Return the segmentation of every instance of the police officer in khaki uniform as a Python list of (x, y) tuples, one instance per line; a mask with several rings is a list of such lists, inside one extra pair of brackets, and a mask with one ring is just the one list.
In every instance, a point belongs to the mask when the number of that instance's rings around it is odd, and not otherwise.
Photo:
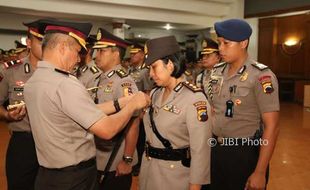
[(203, 69), (203, 70), (196, 78), (196, 86), (202, 88), (204, 91), (206, 93), (208, 89), (209, 79), (211, 75), (211, 71), (214, 65), (218, 63), (219, 63), (220, 59), (218, 48), (218, 44), (213, 40), (209, 38), (205, 38), (202, 43), (202, 47), (203, 47), (202, 51), (200, 53), (202, 57), (201, 60), (201, 65)]
[[(122, 68), (121, 61), (130, 42), (124, 40), (115, 36), (102, 28), (99, 28), (97, 36), (97, 41), (93, 47), (96, 51), (96, 57), (95, 62), (102, 72), (102, 74), (93, 81), (93, 87), (99, 87), (94, 92), (93, 98), (94, 97), (96, 102), (101, 103), (108, 101), (112, 101), (120, 98), (125, 97), (137, 92), (138, 88), (133, 80)], [(139, 129), (139, 118), (137, 117), (133, 120), (133, 124), (129, 127), (128, 131), (119, 133), (115, 139), (109, 141), (97, 138), (96, 139), (97, 155), (96, 153), (97, 165), (99, 173), (104, 171), (116, 143), (122, 134), (121, 133), (126, 133), (125, 138), (122, 142), (120, 147), (114, 159), (104, 182), (100, 185), (100, 189), (107, 189), (130, 190), (131, 186), (132, 177), (131, 173), (132, 169), (132, 164), (135, 164), (137, 160), (137, 153), (135, 152)]]
[(37, 65), (37, 63), (41, 58), (41, 42), (43, 35), (38, 30), (41, 20), (23, 24), (28, 27), (28, 37), (27, 42), (30, 53), (26, 58), (19, 60), (11, 60), (0, 65), (4, 67), (0, 71), (0, 102), (1, 106), (6, 100), (9, 100), (9, 104), (17, 106), (7, 110), (4, 107), (0, 106), (0, 118), (9, 122), (8, 126), (12, 134), (8, 147), (6, 158), (6, 170), (8, 189), (10, 190), (19, 189), (32, 190), (34, 187), (34, 183), (38, 168), (38, 164), (35, 150), (35, 146), (31, 132), (31, 129), (25, 107), (23, 104), (24, 98), (24, 85), (26, 82), (32, 75)]
[(185, 69), (184, 58), (180, 56), (180, 50), (177, 42), (174, 36), (169, 36), (150, 40), (146, 42), (146, 64), (150, 65), (150, 75), (159, 87), (151, 91), (152, 106), (148, 109), (144, 116), (144, 124), (146, 132), (146, 149), (143, 158), (139, 177), (140, 189), (151, 190), (170, 190), (174, 189), (183, 190), (200, 190), (202, 184), (210, 184), (210, 148), (207, 143), (207, 139), (211, 137), (211, 121), (210, 106), (201, 89), (183, 80), (182, 75)]
[(134, 43), (130, 48), (130, 67), (129, 71), (131, 76), (134, 80), (139, 90), (145, 92), (145, 93), (149, 93), (152, 89), (154, 86), (154, 84), (149, 75), (149, 70), (146, 66), (144, 62), (144, 48), (140, 45), (136, 43)]
[[(214, 109), (215, 115), (215, 119), (212, 131), (214, 135), (211, 157), (211, 189), (218, 190), (218, 189), (233, 190), (239, 189), (254, 190), (260, 190), (265, 189), (266, 185), (268, 169), (268, 164), (271, 158), (275, 145), (279, 129), (277, 126), (279, 114), (278, 83), (275, 75), (268, 67), (251, 59), (247, 52), (250, 37), (252, 30), (249, 24), (242, 20), (236, 19), (231, 19), (221, 22), (215, 23), (215, 28), (218, 38), (220, 55), (225, 62), (215, 65), (210, 81), (213, 90), (208, 92), (208, 96)], [(262, 120), (264, 127), (263, 133), (260, 131)]]
[[(95, 160), (96, 151), (93, 134), (106, 139), (110, 139), (123, 128), (133, 113), (133, 112), (146, 106), (148, 102), (148, 98), (142, 93), (138, 93), (131, 98), (128, 104), (117, 113), (109, 116), (105, 115), (115, 112), (116, 108), (110, 103), (96, 106), (83, 85), (73, 76), (69, 74), (80, 59), (79, 52), (85, 50), (86, 39), (92, 26), (90, 23), (79, 23), (60, 21), (49, 21), (44, 23), (46, 33), (42, 42), (43, 57), (32, 77), (25, 83), (25, 100), (34, 137), (38, 159), (40, 166), (36, 180), (35, 187), (36, 190), (75, 189), (96, 189), (96, 180), (97, 172)], [(117, 107), (120, 108), (125, 103), (119, 102)]]

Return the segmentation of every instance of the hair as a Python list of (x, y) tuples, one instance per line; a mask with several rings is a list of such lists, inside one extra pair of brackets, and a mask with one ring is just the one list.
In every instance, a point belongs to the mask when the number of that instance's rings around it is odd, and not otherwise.
[(42, 42), (42, 52), (43, 52), (47, 49), (54, 49), (57, 45), (58, 43), (62, 41), (66, 41), (70, 46), (77, 42), (76, 40), (69, 36), (61, 33), (48, 33), (46, 34), (45, 34), (43, 39)]
[(122, 61), (125, 55), (126, 51), (126, 49), (118, 47), (112, 47), (112, 51), (118, 51), (119, 53), (120, 61)]
[(171, 55), (166, 56), (160, 59), (167, 65), (169, 61), (169, 60), (173, 63), (174, 67), (174, 69), (171, 75), (172, 77), (177, 78), (181, 77), (183, 73), (184, 73), (186, 69), (186, 64), (185, 66), (186, 61), (185, 57), (181, 55), (181, 52), (178, 52)]

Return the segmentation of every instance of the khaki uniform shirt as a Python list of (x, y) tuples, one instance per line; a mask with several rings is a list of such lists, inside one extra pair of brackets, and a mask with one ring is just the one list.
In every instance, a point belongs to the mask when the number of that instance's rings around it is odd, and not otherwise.
[(208, 88), (209, 81), (211, 74), (211, 70), (208, 70), (207, 69), (203, 70), (198, 76), (197, 74), (196, 81), (196, 86), (204, 90), (204, 92), (207, 92), (207, 88)]
[[(89, 91), (94, 99), (95, 95), (96, 97), (95, 93), (97, 93), (98, 100), (98, 104), (113, 100), (136, 93), (138, 90), (136, 85), (132, 78), (126, 73), (122, 69), (121, 65), (116, 65), (113, 69), (103, 73), (92, 82), (92, 87), (99, 87), (97, 91)], [(97, 168), (102, 171), (104, 170), (110, 156), (113, 148), (115, 144), (115, 140), (114, 142), (97, 138), (96, 137), (96, 142), (97, 152), (96, 156), (97, 160)], [(110, 171), (115, 171), (118, 164), (122, 159), (124, 153), (125, 143), (125, 139), (124, 139), (113, 162), (111, 166)], [(137, 161), (137, 154), (135, 151), (133, 163), (134, 165)]]
[(130, 74), (133, 79), (135, 82), (139, 90), (139, 91), (143, 91), (143, 92), (152, 90), (153, 86), (154, 88), (154, 83), (151, 79), (149, 75), (149, 70), (144, 64), (142, 65), (137, 67), (133, 67), (128, 70), (130, 70)]
[[(17, 103), (24, 100), (24, 85), (27, 81), (32, 75), (34, 70), (31, 65), (29, 61), (28, 57), (24, 58), (25, 59), (14, 61), (8, 62), (1, 65), (2, 69), (0, 69), (0, 102), (1, 106), (8, 98), (10, 105)], [(31, 131), (29, 121), (27, 113), (26, 116), (20, 121), (16, 121), (8, 123), (8, 128), (13, 131)]]
[[(185, 83), (179, 83), (171, 93), (165, 102), (161, 104), (164, 88), (151, 92), (152, 96), (152, 102), (154, 109), (154, 121), (159, 132), (163, 137), (169, 140), (174, 149), (190, 147), (191, 157), (191, 164), (190, 168), (183, 166), (181, 161), (169, 161), (153, 158), (149, 159), (144, 155), (142, 159), (141, 171), (139, 177), (140, 189), (155, 190), (173, 190), (171, 189), (185, 190), (189, 189), (189, 183), (196, 184), (208, 184), (210, 181), (210, 147), (207, 140), (211, 137), (211, 117), (210, 106), (201, 90), (194, 92), (196, 88), (192, 86), (185, 85)], [(148, 110), (144, 116), (144, 123), (146, 134), (146, 139), (152, 147), (161, 148), (165, 148), (152, 130)]]
[(95, 150), (94, 136), (88, 130), (90, 127), (105, 115), (94, 103), (87, 92), (84, 86), (73, 76), (63, 71), (57, 69), (51, 64), (45, 61), (40, 61), (37, 69), (25, 85), (25, 99), (35, 142), (39, 164), (47, 168), (62, 168), (68, 166), (76, 165), (81, 162), (95, 157)]
[[(210, 81), (212, 87), (211, 91), (207, 93), (209, 100), (214, 108), (215, 114), (213, 132), (216, 136), (223, 137), (232, 137), (236, 138), (249, 137), (253, 137), (257, 129), (259, 129), (263, 113), (270, 112), (279, 111), (278, 84), (277, 78), (271, 70), (266, 66), (250, 59), (249, 58), (236, 74), (228, 77), (228, 72), (229, 64), (226, 63), (222, 63), (215, 65)], [(225, 116), (227, 109), (227, 103), (230, 99), (233, 103), (233, 112), (232, 117)], [(209, 97), (213, 95), (213, 99)]]
[(99, 77), (102, 72), (96, 65), (93, 60), (91, 62), (86, 65), (85, 65), (80, 68), (79, 67), (80, 72), (80, 76), (78, 78), (86, 88), (94, 87), (93, 86), (93, 84), (96, 78)]

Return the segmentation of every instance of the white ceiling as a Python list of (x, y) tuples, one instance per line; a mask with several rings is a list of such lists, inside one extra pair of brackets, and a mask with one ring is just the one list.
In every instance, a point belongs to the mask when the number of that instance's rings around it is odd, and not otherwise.
[(158, 29), (163, 27), (166, 23), (170, 23), (177, 30), (187, 30), (185, 31), (201, 29), (213, 26), (213, 23), (227, 17), (236, 17), (234, 9), (237, 7), (243, 6), (243, 0), (26, 0), (0, 0), (0, 12), (3, 14), (7, 13), (19, 17), (50, 17), (88, 21), (94, 21), (102, 23), (110, 23), (116, 19), (120, 19), (124, 21), (132, 27), (145, 28), (154, 28)]

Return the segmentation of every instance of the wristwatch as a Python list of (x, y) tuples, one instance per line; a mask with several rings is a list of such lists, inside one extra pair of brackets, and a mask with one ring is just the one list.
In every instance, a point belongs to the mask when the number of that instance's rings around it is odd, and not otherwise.
[(131, 164), (133, 162), (133, 158), (130, 156), (126, 156), (124, 155), (122, 159), (123, 159), (123, 161), (127, 164)]

